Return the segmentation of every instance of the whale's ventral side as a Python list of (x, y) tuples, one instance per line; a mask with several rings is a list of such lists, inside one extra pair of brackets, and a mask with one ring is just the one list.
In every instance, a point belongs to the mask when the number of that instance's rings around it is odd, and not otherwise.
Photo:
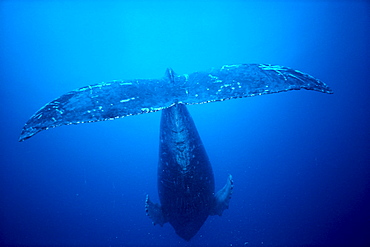
[(197, 233), (209, 215), (221, 215), (224, 210), (228, 208), (229, 202), (233, 188), (233, 181), (231, 175), (228, 176), (226, 186), (216, 194), (214, 192), (214, 178), (212, 168), (205, 150), (194, 123), (184, 103), (175, 105), (162, 111), (160, 134), (160, 149), (158, 169), (158, 189), (161, 206), (157, 204), (153, 204), (147, 195), (146, 204), (146, 211), (148, 216), (152, 219), (153, 223), (163, 226), (164, 223), (169, 222), (173, 227), (179, 236), (188, 241)]

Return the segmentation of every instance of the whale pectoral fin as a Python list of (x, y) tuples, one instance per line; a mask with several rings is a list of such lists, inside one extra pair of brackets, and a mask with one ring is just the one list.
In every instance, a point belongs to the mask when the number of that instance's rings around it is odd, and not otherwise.
[(156, 204), (150, 201), (148, 194), (146, 197), (145, 208), (146, 213), (152, 220), (153, 225), (160, 224), (158, 225), (163, 226), (167, 221), (164, 216), (162, 212), (162, 209), (160, 205), (156, 203)]
[(226, 185), (220, 190), (215, 194), (214, 199), (214, 203), (213, 207), (210, 212), (210, 215), (217, 215), (221, 216), (224, 210), (229, 208), (229, 203), (233, 190), (234, 185), (233, 184), (233, 180), (231, 175), (229, 174)]

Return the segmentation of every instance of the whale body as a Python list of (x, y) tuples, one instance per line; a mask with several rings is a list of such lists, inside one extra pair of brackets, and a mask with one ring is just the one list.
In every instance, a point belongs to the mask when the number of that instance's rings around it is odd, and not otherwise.
[(183, 104), (176, 104), (162, 112), (160, 132), (160, 145), (158, 171), (158, 190), (160, 201), (162, 205), (154, 204), (150, 201), (148, 195), (146, 201), (146, 211), (148, 216), (152, 219), (154, 224), (162, 225), (167, 222), (171, 224), (179, 236), (188, 241), (197, 233), (209, 215), (222, 215), (223, 210), (228, 208), (229, 202), (233, 188), (233, 181), (231, 175), (228, 176), (226, 186), (214, 195), (214, 177), (211, 165), (194, 123), (185, 105)]
[(220, 191), (214, 194), (214, 179), (211, 165), (194, 123), (185, 105), (209, 103), (239, 98), (303, 89), (327, 93), (333, 93), (331, 89), (323, 82), (305, 73), (284, 66), (265, 64), (239, 64), (237, 65), (227, 65), (202, 72), (196, 72), (189, 74), (178, 75), (171, 69), (167, 69), (164, 77), (160, 79), (139, 79), (109, 82), (86, 86), (65, 94), (50, 102), (36, 112), (26, 123), (21, 132), (19, 141), (26, 140), (43, 130), (65, 125), (111, 120), (123, 117), (162, 110), (160, 137), (160, 149), (158, 169), (158, 189), (161, 205), (153, 203), (147, 195), (145, 206), (146, 212), (155, 224), (164, 225), (167, 221), (172, 225), (179, 236), (188, 241), (196, 234), (209, 215), (220, 215), (228, 207), (233, 188), (233, 181), (231, 175), (228, 176), (226, 184)]

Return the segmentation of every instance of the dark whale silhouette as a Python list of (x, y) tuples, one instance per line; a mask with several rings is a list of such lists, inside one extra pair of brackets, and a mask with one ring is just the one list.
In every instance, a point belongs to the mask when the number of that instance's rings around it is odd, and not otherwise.
[(188, 74), (178, 75), (171, 69), (167, 69), (165, 77), (161, 79), (139, 79), (109, 82), (84, 87), (67, 93), (45, 105), (28, 120), (22, 130), (19, 141), (28, 139), (43, 130), (64, 125), (110, 120), (138, 114), (153, 112), (163, 110), (161, 123), (160, 146), (160, 159), (158, 169), (158, 188), (160, 199), (162, 205), (154, 204), (146, 197), (146, 211), (156, 225), (168, 222), (175, 228), (177, 234), (185, 240), (190, 240), (197, 232), (209, 215), (220, 215), (228, 206), (233, 187), (233, 182), (230, 174), (224, 187), (214, 195), (214, 181), (212, 169), (206, 153), (195, 126), (186, 108), (187, 104), (200, 104), (205, 103), (302, 89), (311, 90), (327, 93), (332, 93), (331, 89), (324, 83), (307, 74), (290, 68), (277, 65), (261, 64), (240, 64), (238, 65), (225, 65), (219, 68), (213, 68), (208, 71)]
[(233, 181), (231, 175), (228, 176), (227, 182), (223, 189), (214, 194), (214, 178), (211, 165), (194, 123), (185, 105), (181, 104), (177, 104), (167, 109), (163, 110), (162, 114), (160, 132), (160, 146), (158, 172), (158, 190), (160, 199), (162, 206), (152, 203), (147, 196), (146, 205), (146, 211), (148, 216), (152, 219), (154, 224), (160, 224), (162, 227), (164, 223), (168, 222), (172, 225), (179, 236), (188, 241), (197, 233), (209, 215), (222, 215), (223, 210), (228, 208), (229, 202), (233, 187)]

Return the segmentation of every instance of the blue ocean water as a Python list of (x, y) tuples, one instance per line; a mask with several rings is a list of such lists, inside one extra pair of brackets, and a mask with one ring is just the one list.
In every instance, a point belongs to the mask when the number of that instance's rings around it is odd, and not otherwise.
[[(0, 160), (0, 245), (78, 245), (167, 246), (298, 246), (307, 245), (330, 246), (346, 245), (350, 246), (370, 244), (370, 169), (370, 134), (369, 85), (370, 4), (364, 1), (108, 1), (16, 1), (0, 1), (0, 93), (1, 139)], [(189, 73), (223, 65), (241, 63), (268, 63), (288, 66), (310, 74), (327, 83), (334, 91), (333, 95), (309, 91), (298, 91), (192, 106), (188, 107), (196, 124), (213, 166), (217, 191), (225, 184), (228, 173), (233, 175), (235, 187), (229, 209), (221, 217), (211, 216), (189, 243), (178, 237), (170, 225), (153, 226), (144, 209), (145, 197), (148, 193), (153, 201), (159, 202), (157, 191), (157, 172), (160, 112), (97, 123), (65, 126), (45, 131), (20, 144), (17, 139), (24, 124), (32, 114), (45, 104), (68, 91), (91, 84), (118, 79), (147, 78), (161, 78), (168, 66), (178, 73)]]

